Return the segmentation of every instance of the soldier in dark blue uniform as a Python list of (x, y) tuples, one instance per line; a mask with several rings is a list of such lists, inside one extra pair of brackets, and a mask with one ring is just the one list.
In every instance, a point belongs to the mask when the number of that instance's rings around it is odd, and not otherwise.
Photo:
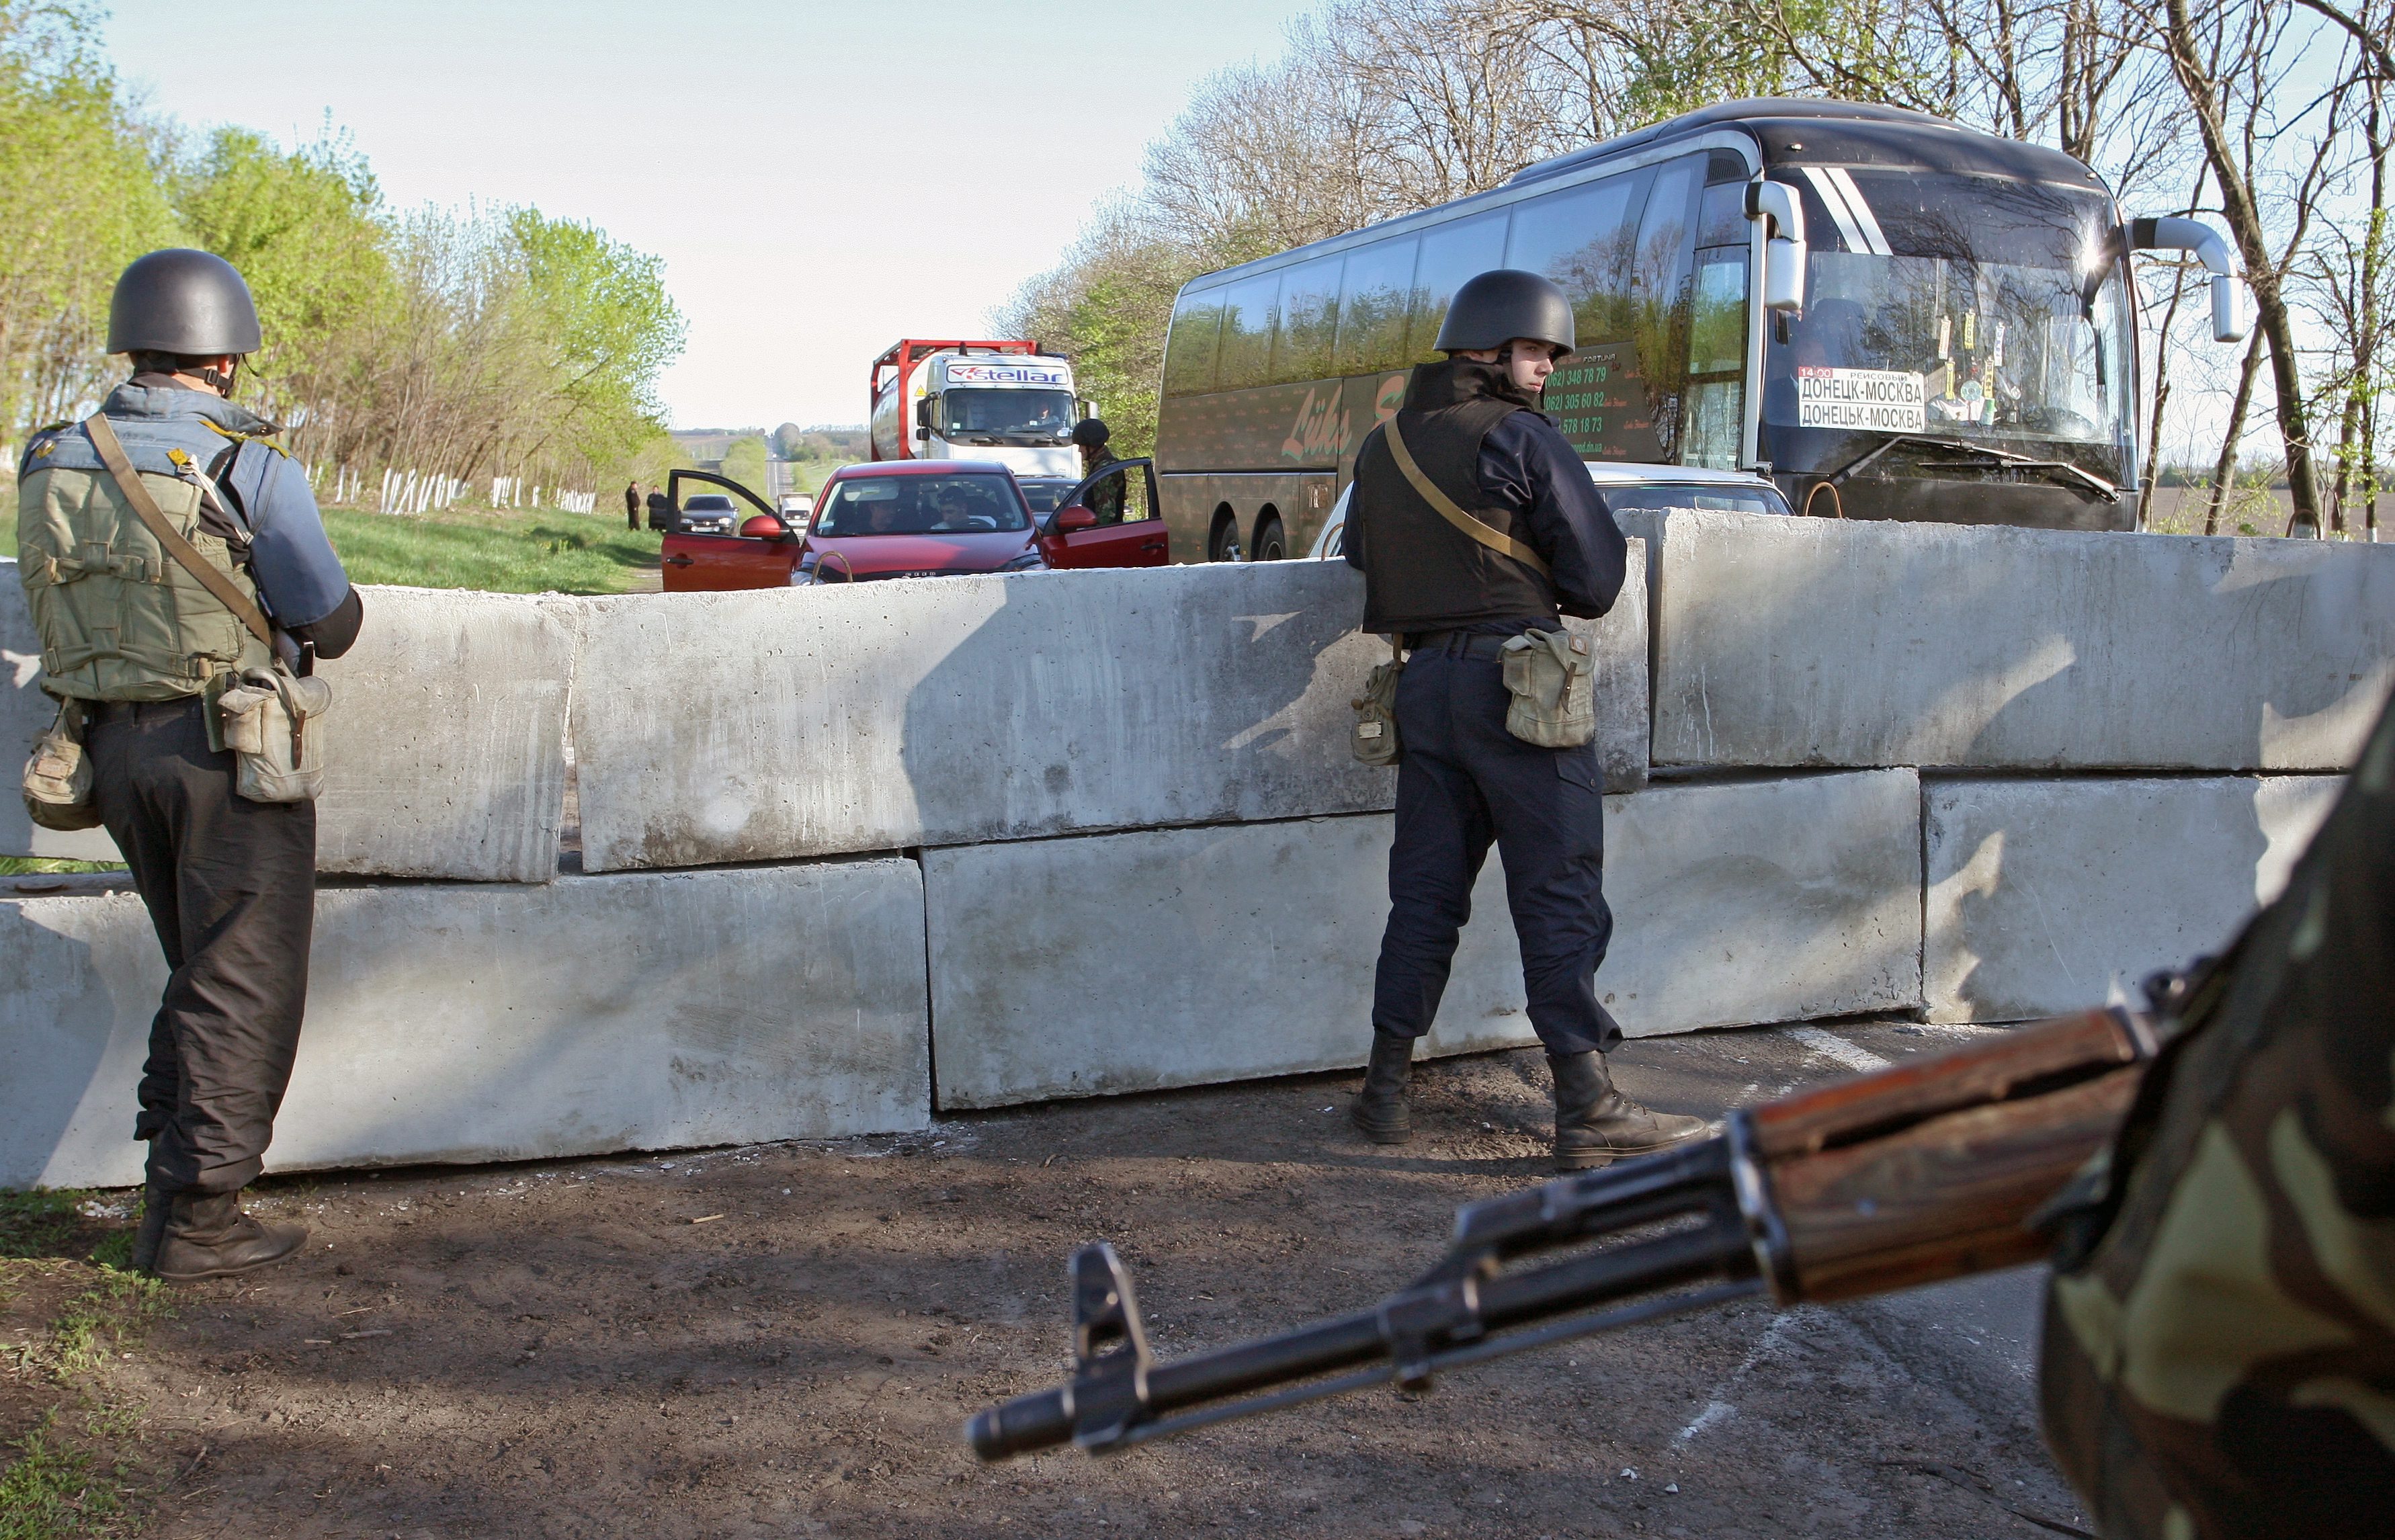
[(1525, 969), (1528, 1013), (1555, 1074), (1557, 1166), (1572, 1170), (1663, 1148), (1705, 1133), (1701, 1120), (1647, 1110), (1613, 1088), (1605, 1057), (1622, 1033), (1594, 991), (1613, 924), (1601, 890), (1603, 782), (1596, 746), (1540, 747), (1510, 734), (1500, 649), (1521, 632), (1560, 630), (1559, 614), (1594, 619), (1608, 612), (1624, 580), (1626, 544), (1576, 453), (1536, 404), (1549, 372), (1577, 343), (1572, 309), (1559, 288), (1534, 273), (1502, 270), (1475, 276), (1456, 293), (1436, 345), (1449, 360), (1416, 367), (1396, 422), (1406, 459), (1393, 453), (1386, 428), (1372, 430), (1358, 454), (1343, 550), (1367, 579), (1365, 631), (1399, 636), (1409, 650), (1395, 706), (1401, 757), (1389, 879), (1392, 907), (1377, 967), (1370, 1065), (1352, 1114), (1370, 1139), (1394, 1144), (1410, 1137), (1406, 1094), (1414, 1041), (1431, 1029), (1478, 874), (1492, 841), (1499, 847)]
[[(278, 666), (306, 674), (314, 657), (338, 657), (357, 637), (364, 607), (327, 539), (304, 471), (271, 441), (275, 426), (227, 399), (242, 359), (260, 346), (259, 323), (246, 283), (222, 258), (196, 250), (165, 250), (133, 262), (114, 289), (108, 349), (131, 355), (134, 373), (88, 421), (46, 430), (31, 441), (19, 477), (20, 574), (44, 646), (44, 689), (81, 713), (98, 813), (125, 857), (172, 970), (152, 1030), (134, 1137), (149, 1143), (147, 1205), (132, 1262), (178, 1281), (238, 1273), (289, 1257), (305, 1240), (304, 1226), (260, 1221), (241, 1210), (239, 1192), (258, 1174), (293, 1064), (306, 997), (316, 852), (314, 803), (248, 801), (236, 793), (236, 761), (209, 731), (217, 691), (243, 671)], [(272, 650), (138, 520), (101, 448), (110, 440), (170, 528), (215, 574), (270, 621)]]

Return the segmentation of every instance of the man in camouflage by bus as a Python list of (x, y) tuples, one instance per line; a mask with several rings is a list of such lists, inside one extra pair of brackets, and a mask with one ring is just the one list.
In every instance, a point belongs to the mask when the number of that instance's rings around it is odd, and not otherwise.
[(2248, 928), (2226, 960), (2187, 985), (2184, 1032), (2155, 1064), (2111, 1153), (2111, 1175), (2063, 1219), (2044, 1334), (2042, 1395), (2048, 1442), (2111, 1540), (2395, 1534), (2395, 711), (2379, 721), (2342, 798), (2280, 899)]
[(144, 1218), (132, 1263), (177, 1281), (240, 1273), (288, 1257), (305, 1241), (304, 1226), (263, 1222), (242, 1212), (240, 1191), (259, 1174), (296, 1053), (305, 1000), (312, 920), (316, 824), (314, 803), (251, 801), (237, 794), (237, 763), (208, 718), (231, 677), (280, 666), (298, 673), (348, 650), (361, 627), (362, 603), (327, 540), (304, 471), (270, 440), (274, 426), (227, 399), (241, 362), (262, 340), (250, 292), (232, 266), (204, 251), (165, 249), (134, 261), (112, 295), (108, 350), (130, 354), (134, 372), (91, 418), (35, 434), (19, 472), (19, 571), (43, 648), (43, 689), (81, 717), (97, 813), (125, 858), (172, 969), (151, 1033), (134, 1135), (150, 1145)]

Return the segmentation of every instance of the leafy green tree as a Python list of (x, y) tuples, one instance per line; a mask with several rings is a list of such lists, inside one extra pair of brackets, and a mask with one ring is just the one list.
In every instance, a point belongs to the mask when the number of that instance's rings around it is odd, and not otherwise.
[(766, 441), (761, 437), (744, 437), (734, 441), (728, 448), (721, 463), (721, 473), (762, 494), (766, 489), (768, 454)]
[(0, 0), (0, 231), (6, 231), (6, 258), (0, 262), (0, 436), (73, 415), (96, 400), (111, 367), (101, 351), (108, 299), (115, 276), (135, 256), (172, 241), (176, 224), (157, 173), (163, 150), (155, 135), (131, 117), (96, 41), (99, 12), (90, 5)]

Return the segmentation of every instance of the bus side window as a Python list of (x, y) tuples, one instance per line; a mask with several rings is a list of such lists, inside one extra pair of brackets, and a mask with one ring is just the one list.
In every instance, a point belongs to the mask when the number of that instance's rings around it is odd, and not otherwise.
[(1575, 449), (1590, 456), (1620, 460), (1643, 457), (1631, 447), (1639, 437), (1627, 425), (1646, 420), (1632, 347), (1633, 278), (1639, 219), (1654, 173), (1644, 169), (1579, 187), (1559, 190), (1520, 205), (1509, 260), (1543, 272), (1564, 288), (1574, 305), (1578, 351), (1551, 376), (1543, 402)]
[(1645, 384), (1652, 445), (1634, 446), (1633, 458), (1668, 464), (1678, 460), (1688, 369), (1692, 273), (1696, 204), (1706, 161), (1693, 155), (1661, 167), (1640, 227), (1634, 286), (1634, 320), (1639, 374)]
[(1333, 254), (1283, 270), (1270, 378), (1276, 383), (1312, 382), (1330, 375), (1343, 257)]
[(1340, 375), (1404, 368), (1407, 362), (1407, 309), (1419, 245), (1415, 238), (1384, 240), (1353, 249), (1347, 254), (1332, 370)]
[(1502, 267), (1510, 210), (1501, 209), (1436, 226), (1422, 236), (1421, 255), (1412, 285), (1408, 336), (1410, 362), (1434, 362), (1443, 357), (1434, 345), (1454, 291), (1469, 277)]
[(1224, 313), (1220, 290), (1184, 295), (1176, 305), (1170, 326), (1163, 373), (1163, 394), (1172, 396), (1204, 393), (1214, 389), (1217, 345)]
[(1224, 292), (1224, 309), (1217, 389), (1231, 390), (1269, 384), (1271, 380), (1271, 357), (1277, 303), (1281, 277), (1279, 271), (1270, 271), (1229, 286)]

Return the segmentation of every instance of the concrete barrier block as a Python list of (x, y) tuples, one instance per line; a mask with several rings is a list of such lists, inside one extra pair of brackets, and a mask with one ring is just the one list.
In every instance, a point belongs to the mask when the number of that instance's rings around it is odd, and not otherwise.
[(393, 587), (363, 589), (367, 620), (351, 652), (321, 667), (337, 694), (327, 717), (327, 783), (319, 806), (319, 870), (327, 873), (513, 882), (546, 882), (557, 874), (564, 794), (566, 713), (575, 670), (576, 612), (572, 600), (529, 596)]
[[(1360, 1063), (1368, 1046), (1373, 968), (1385, 915), (1389, 818), (1369, 815), (934, 849), (924, 853), (937, 1079), (943, 1107), (982, 1107), (1346, 1067)], [(1743, 784), (1662, 787), (1608, 800), (1608, 886), (1619, 928), (1597, 989), (1634, 1035), (1910, 1006), (1919, 999), (1918, 796), (1912, 774), (1899, 770)], [(1427, 1052), (1446, 1053), (1533, 1042), (1498, 860), (1486, 867)]]
[(2395, 547), (2337, 542), (2196, 538), (1674, 512), (1664, 520), (1660, 566), (1654, 757), (1658, 764), (1744, 767), (1908, 765), (1999, 769), (2340, 770), (2350, 764), (2395, 677)]
[[(1385, 809), (1394, 801), (1394, 775), (1355, 764), (1348, 754), (1349, 702), (1386, 649), (1356, 630), (1362, 580), (1343, 563), (1292, 562), (888, 581), (738, 594), (644, 596), (589, 601), (574, 723), (586, 869), (679, 866), (1026, 837), (1088, 830), (1269, 819)], [(1635, 785), (1646, 765), (1644, 596), (1636, 584), (1620, 620), (1599, 624), (1607, 670), (1608, 772)]]
[[(319, 805), (319, 868), (328, 874), (545, 882), (556, 874), (563, 794), (565, 715), (576, 654), (572, 602), (525, 596), (389, 587), (365, 588), (366, 623), (351, 653), (321, 665), (337, 694), (325, 719), (327, 784)], [(53, 718), (56, 704), (39, 691), (40, 650), (12, 560), (0, 573), (0, 652), (11, 688), (0, 693), (0, 763), (18, 767)], [(0, 853), (114, 862), (122, 857), (103, 829), (64, 835), (34, 828), (14, 795), (0, 798)]]
[(1925, 790), (1925, 972), (1930, 1019), (1951, 1022), (2025, 1020), (2129, 998), (2148, 974), (2217, 950), (2257, 906), (2274, 897), (2339, 793), (2341, 776), (2260, 778), (2126, 778), (1932, 782)]
[[(308, 1020), (269, 1169), (521, 1159), (922, 1128), (929, 1120), (929, 1070), (920, 874), (912, 862), (888, 860), (725, 871), (566, 878), (545, 886), (441, 884), (328, 888), (320, 893)], [(122, 895), (0, 901), (0, 1185), (125, 1185), (139, 1181), (142, 1147), (131, 1142), (135, 1086), (165, 968), (139, 899)]]

